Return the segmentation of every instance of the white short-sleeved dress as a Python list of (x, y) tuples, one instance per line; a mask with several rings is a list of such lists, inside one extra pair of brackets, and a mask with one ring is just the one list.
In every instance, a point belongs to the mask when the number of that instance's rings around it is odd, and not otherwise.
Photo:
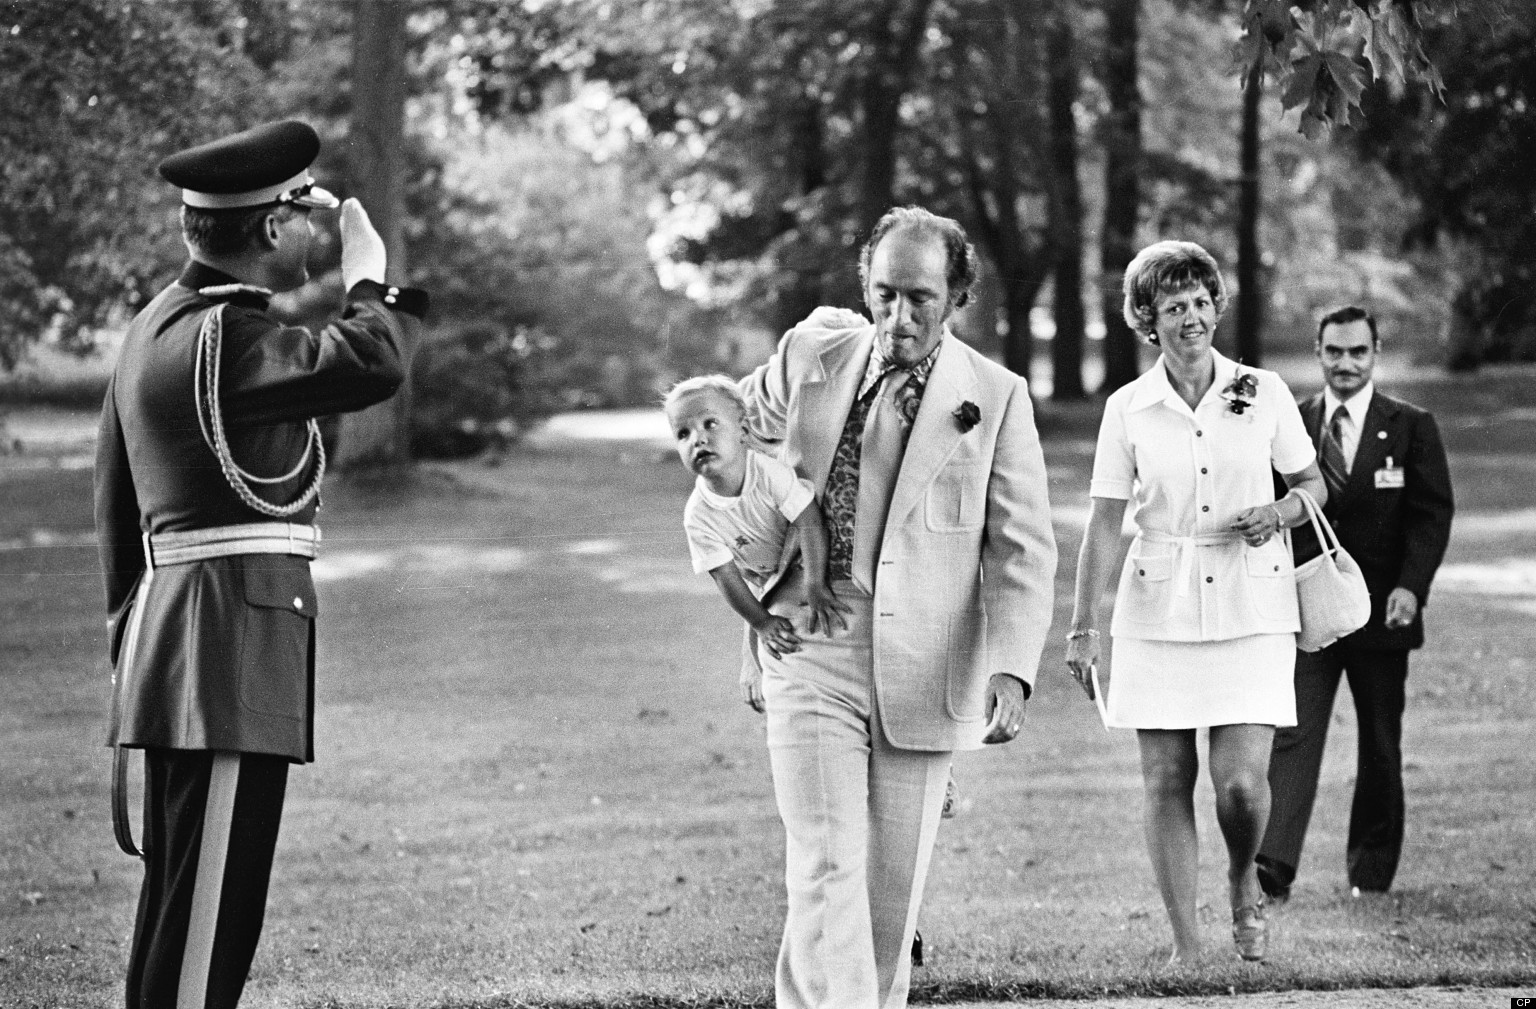
[[(1316, 456), (1291, 392), (1274, 372), (1240, 366), (1214, 351), (1215, 380), (1193, 411), (1170, 385), (1163, 360), (1108, 398), (1099, 434), (1090, 493), (1095, 497), (1134, 501), (1137, 532), (1122, 569), (1111, 626), (1110, 681), (1106, 689), (1107, 723), (1117, 727), (1183, 729), (1243, 723), (1295, 725), (1294, 638), (1299, 622), (1291, 554), (1283, 536), (1252, 548), (1227, 527), (1241, 510), (1275, 500), (1271, 468), (1283, 474), (1299, 472)], [(1235, 409), (1231, 387), (1237, 375), (1252, 375), (1254, 391)]]

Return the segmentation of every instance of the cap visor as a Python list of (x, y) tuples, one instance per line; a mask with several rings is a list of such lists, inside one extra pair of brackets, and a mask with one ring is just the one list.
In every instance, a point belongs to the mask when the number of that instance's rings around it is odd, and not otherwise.
[(312, 186), (303, 194), (292, 198), (290, 202), (295, 205), (301, 206), (313, 209), (332, 209), (339, 206), (339, 201), (330, 191), (318, 186)]

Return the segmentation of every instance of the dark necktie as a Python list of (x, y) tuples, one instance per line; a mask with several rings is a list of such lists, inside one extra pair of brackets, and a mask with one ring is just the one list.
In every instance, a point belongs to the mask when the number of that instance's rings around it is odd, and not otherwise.
[(1343, 446), (1343, 428), (1345, 408), (1341, 405), (1336, 407), (1321, 442), (1320, 465), (1330, 499), (1335, 500), (1341, 495), (1348, 478), (1348, 467), (1345, 461)]

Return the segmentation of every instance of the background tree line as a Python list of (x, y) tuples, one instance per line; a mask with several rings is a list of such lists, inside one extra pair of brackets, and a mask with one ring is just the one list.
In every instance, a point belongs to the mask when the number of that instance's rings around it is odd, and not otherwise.
[[(13, 97), (0, 121), (0, 285), (11, 308), (0, 332), (0, 363), (9, 368), (39, 338), (80, 347), (125, 319), (179, 268), (173, 193), (152, 172), (162, 153), (233, 128), (292, 114), (316, 123), (328, 141), (318, 173), (326, 184), (381, 207), (397, 270), (434, 291), (436, 308), (415, 363), (412, 421), (418, 451), (472, 451), (557, 408), (650, 402), (673, 376), (703, 369), (740, 369), (760, 358), (776, 335), (820, 302), (858, 306), (853, 250), (886, 206), (915, 201), (964, 221), (986, 256), (987, 296), (962, 319), (963, 336), (1066, 399), (1127, 382), (1141, 367), (1137, 344), (1119, 319), (1117, 280), (1134, 249), (1155, 237), (1190, 237), (1212, 248), (1238, 283), (1237, 351), (1258, 364), (1262, 333), (1305, 332), (1318, 307), (1358, 297), (1422, 333), (1444, 327), (1444, 358), (1459, 365), (1536, 356), (1531, 154), (1536, 13), (1512, 0), (888, 0), (851, 5), (829, 0), (578, 0), (517, 5), (474, 0), (183, 0), (11, 2), (0, 25), (0, 81)], [(319, 318), (336, 299), (338, 249), (325, 245), (315, 257), (323, 282), (281, 303), (296, 318)], [(399, 416), (357, 441), (359, 458), (399, 451)]]

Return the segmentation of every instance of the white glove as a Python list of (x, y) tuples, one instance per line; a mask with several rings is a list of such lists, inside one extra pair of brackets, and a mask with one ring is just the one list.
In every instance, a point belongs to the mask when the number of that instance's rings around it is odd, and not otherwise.
[(349, 291), (361, 280), (371, 280), (381, 284), (385, 281), (387, 254), (384, 241), (372, 225), (367, 213), (356, 198), (349, 198), (342, 203), (340, 225), (342, 247), (341, 256), (341, 268), (344, 286)]

